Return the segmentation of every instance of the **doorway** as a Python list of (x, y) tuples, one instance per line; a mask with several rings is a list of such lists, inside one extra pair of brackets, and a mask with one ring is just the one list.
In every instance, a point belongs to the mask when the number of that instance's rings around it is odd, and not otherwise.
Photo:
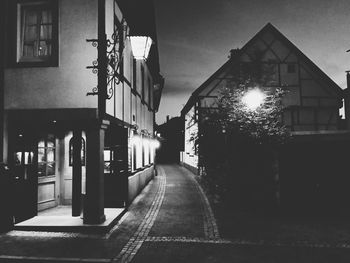
[(38, 211), (40, 211), (57, 206), (59, 203), (59, 183), (60, 181), (58, 176), (57, 165), (57, 152), (57, 144), (55, 136), (52, 134), (47, 134), (39, 137), (37, 145), (38, 159), (37, 165), (38, 185), (38, 192), (37, 201)]
[(11, 135), (11, 148), (9, 162), (12, 171), (11, 174), (13, 181), (13, 214), (15, 223), (21, 222), (34, 216), (37, 214), (37, 192), (38, 188), (37, 165), (37, 153), (36, 140), (34, 135), (29, 133), (15, 133)]

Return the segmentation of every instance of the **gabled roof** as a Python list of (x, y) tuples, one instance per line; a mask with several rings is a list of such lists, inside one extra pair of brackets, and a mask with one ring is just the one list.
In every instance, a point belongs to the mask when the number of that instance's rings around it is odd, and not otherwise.
[(191, 94), (191, 96), (184, 107), (181, 112), (181, 115), (188, 112), (192, 106), (193, 106), (196, 101), (197, 96), (207, 87), (207, 85), (216, 79), (218, 75), (219, 75), (227, 69), (232, 62), (233, 61), (229, 60), (226, 62), (212, 75), (198, 88)]
[(199, 94), (213, 81), (222, 73), (230, 67), (234, 62), (238, 60), (241, 55), (246, 51), (250, 44), (254, 42), (262, 35), (266, 32), (270, 32), (277, 38), (287, 47), (294, 52), (296, 56), (313, 69), (323, 81), (337, 93), (339, 97), (342, 97), (343, 91), (334, 81), (330, 78), (314, 63), (288, 39), (278, 30), (270, 23), (268, 23), (251, 39), (239, 50), (235, 50), (235, 55), (230, 57), (231, 58), (212, 75), (198, 88), (194, 91), (189, 99), (186, 104), (181, 111), (181, 115), (183, 115), (189, 111), (196, 101)]

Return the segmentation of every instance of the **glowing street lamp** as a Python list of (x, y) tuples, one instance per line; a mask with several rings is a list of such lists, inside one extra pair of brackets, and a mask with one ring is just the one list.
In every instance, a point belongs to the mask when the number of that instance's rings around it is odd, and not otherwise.
[(253, 111), (257, 109), (264, 101), (266, 96), (260, 89), (256, 88), (251, 90), (250, 90), (242, 97), (242, 101), (249, 110)]
[(134, 58), (137, 60), (146, 60), (148, 57), (151, 46), (153, 42), (151, 38), (147, 36), (129, 36), (130, 42), (131, 42), (131, 46)]
[(152, 143), (152, 147), (153, 145), (154, 149), (156, 149), (160, 148), (160, 142), (157, 140), (153, 140)]

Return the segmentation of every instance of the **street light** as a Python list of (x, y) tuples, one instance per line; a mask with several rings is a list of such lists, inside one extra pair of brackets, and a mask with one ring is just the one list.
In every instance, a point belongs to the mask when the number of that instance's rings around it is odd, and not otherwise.
[(247, 108), (252, 111), (256, 110), (264, 102), (266, 95), (260, 89), (256, 88), (254, 89), (248, 90), (242, 98), (242, 101)]
[(147, 36), (129, 36), (129, 37), (131, 44), (132, 51), (135, 58), (135, 59), (140, 60), (146, 60), (148, 57), (151, 46), (153, 42), (151, 38)]
[(153, 140), (152, 143), (153, 148), (156, 149), (160, 148), (160, 142), (157, 140)]

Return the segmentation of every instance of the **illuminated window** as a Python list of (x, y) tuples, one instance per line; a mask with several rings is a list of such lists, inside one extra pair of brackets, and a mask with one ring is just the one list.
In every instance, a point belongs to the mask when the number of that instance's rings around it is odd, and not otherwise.
[[(85, 142), (84, 138), (81, 138), (81, 165), (84, 166), (85, 166), (85, 160), (86, 152), (85, 147)], [(73, 164), (73, 138), (71, 138), (69, 142), (69, 166), (72, 166)]]
[(23, 165), (21, 164), (28, 165), (29, 165), (33, 163), (34, 153), (32, 152), (16, 152), (15, 155), (15, 165), (18, 166)]
[(112, 173), (112, 168), (111, 164), (112, 164), (114, 158), (113, 155), (113, 151), (110, 149), (106, 149), (105, 147), (104, 152), (104, 173)]
[(48, 135), (47, 137), (43, 138), (40, 139), (38, 145), (38, 175), (39, 177), (46, 176), (50, 176), (55, 175), (56, 160), (56, 156), (55, 149), (56, 149), (55, 142), (55, 137), (52, 135)]
[(57, 0), (28, 1), (20, 0), (17, 4), (17, 24), (17, 57), (16, 61), (20, 63), (34, 62), (37, 63), (48, 63), (51, 65), (57, 63), (57, 38)]

